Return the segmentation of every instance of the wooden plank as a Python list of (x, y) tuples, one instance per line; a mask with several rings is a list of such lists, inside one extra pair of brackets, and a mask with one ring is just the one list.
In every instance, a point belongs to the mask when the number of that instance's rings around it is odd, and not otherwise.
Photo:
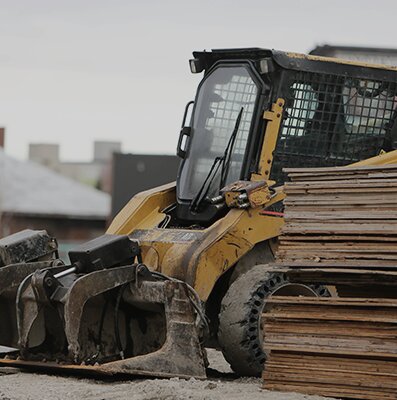
[(332, 182), (332, 186), (330, 185), (328, 180), (310, 181), (306, 181), (286, 182), (284, 185), (284, 191), (288, 192), (292, 190), (321, 189), (348, 188), (362, 188), (364, 193), (366, 189), (376, 189), (382, 187), (386, 187), (395, 188), (397, 183), (397, 179), (396, 177), (389, 179), (380, 179), (376, 178), (366, 179), (362, 179), (358, 178), (354, 179), (347, 179), (344, 177), (341, 179), (339, 179)]
[(382, 287), (397, 287), (397, 271), (387, 271), (355, 269), (339, 268), (314, 268), (304, 269), (294, 268), (284, 272), (291, 282), (315, 284), (335, 285), (362, 286), (372, 286), (374, 289), (377, 284), (381, 290)]
[(271, 266), (275, 270), (299, 268), (300, 269), (323, 268), (345, 268), (349, 269), (353, 268), (369, 270), (379, 270), (383, 271), (390, 270), (394, 270), (397, 268), (396, 261), (390, 260), (358, 260), (354, 259), (346, 260), (328, 260), (314, 259), (307, 260), (309, 259), (280, 259)]
[(339, 398), (359, 399), (366, 400), (397, 400), (394, 392), (390, 390), (389, 394), (380, 393), (376, 391), (369, 391), (364, 388), (360, 389), (354, 389), (347, 386), (341, 386), (337, 387), (333, 386), (329, 387), (323, 384), (319, 385), (309, 384), (311, 385), (299, 385), (293, 382), (285, 382), (281, 383), (277, 381), (273, 382), (264, 375), (265, 383), (264, 388), (268, 390), (275, 390), (284, 392), (286, 391), (302, 393), (310, 395), (317, 395), (334, 397)]
[(282, 232), (285, 232), (289, 234), (293, 233), (304, 234), (320, 234), (324, 233), (331, 234), (358, 234), (365, 232), (372, 235), (377, 234), (385, 235), (389, 234), (396, 235), (396, 228), (395, 224), (384, 222), (386, 223), (353, 223), (349, 224), (343, 223), (334, 223), (325, 225), (321, 223), (312, 222), (308, 223), (303, 222), (301, 223), (290, 223), (283, 228)]
[[(384, 211), (380, 210), (374, 210), (370, 212), (367, 210), (342, 211), (314, 210), (311, 211), (309, 210), (305, 212), (288, 209), (284, 214), (284, 218), (287, 224), (290, 222), (295, 222), (295, 220), (324, 220), (326, 224), (328, 221), (339, 220), (358, 220), (356, 219), (365, 220), (397, 220), (397, 209), (392, 211), (388, 210)], [(397, 221), (393, 222), (397, 227)]]
[(266, 389), (292, 387), (296, 390), (306, 394), (306, 389), (313, 390), (316, 394), (327, 395), (334, 392), (343, 397), (381, 400), (396, 397), (397, 385), (397, 299), (331, 298), (274, 296), (266, 302), (266, 311), (263, 315), (264, 333), (264, 348), (268, 356), (263, 376)]
[(279, 237), (279, 242), (281, 245), (285, 242), (302, 242), (302, 244), (307, 241), (318, 242), (326, 242), (330, 243), (335, 242), (341, 242), (341, 243), (350, 241), (355, 243), (363, 241), (375, 243), (380, 242), (386, 242), (397, 243), (397, 235), (375, 235), (368, 235), (363, 233), (358, 235), (339, 234), (337, 235), (288, 235), (287, 233)]
[(309, 305), (324, 306), (328, 307), (331, 306), (340, 307), (349, 306), (353, 305), (363, 307), (363, 306), (368, 307), (372, 306), (375, 307), (395, 307), (397, 313), (397, 299), (383, 299), (353, 298), (320, 297), (312, 297), (280, 296), (273, 296), (268, 298), (266, 304), (270, 305), (277, 304), (291, 304), (293, 305), (298, 304), (303, 305), (307, 304)]
[(337, 166), (333, 167), (299, 168), (283, 168), (283, 172), (288, 174), (297, 173), (295, 174), (301, 173), (308, 174), (313, 173), (311, 174), (328, 173), (333, 173), (337, 172), (338, 174), (345, 172), (349, 173), (356, 172), (363, 172), (363, 171), (367, 173), (368, 171), (372, 172), (397, 171), (397, 166), (394, 164), (386, 164), (388, 165), (366, 166), (361, 166), (357, 167), (351, 166)]

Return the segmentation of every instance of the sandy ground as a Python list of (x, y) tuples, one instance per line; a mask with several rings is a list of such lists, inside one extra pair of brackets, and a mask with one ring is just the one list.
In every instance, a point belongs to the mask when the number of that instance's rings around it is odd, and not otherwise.
[(39, 374), (31, 374), (8, 368), (0, 368), (0, 400), (82, 400), (188, 400), (232, 400), (236, 399), (257, 400), (301, 400), (305, 399), (318, 400), (326, 398), (314, 396), (308, 396), (292, 393), (273, 392), (262, 390), (260, 379), (244, 378), (235, 378), (220, 353), (210, 349), (209, 354), (210, 366), (213, 370), (208, 379), (203, 381), (194, 379), (186, 380), (176, 378), (168, 379), (136, 379), (132, 381), (99, 380)]

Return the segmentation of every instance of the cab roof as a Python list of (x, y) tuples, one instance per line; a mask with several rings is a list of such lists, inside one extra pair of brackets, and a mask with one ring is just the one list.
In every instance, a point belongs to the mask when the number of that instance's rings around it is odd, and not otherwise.
[(366, 63), (335, 58), (274, 50), (258, 48), (238, 48), (234, 49), (214, 49), (210, 51), (197, 51), (193, 52), (193, 56), (204, 64), (204, 69), (208, 71), (213, 65), (222, 60), (227, 61), (250, 61), (255, 63), (265, 58), (270, 59), (280, 68), (284, 69), (315, 72), (368, 78), (391, 81), (389, 80), (397, 81), (397, 67), (393, 66)]

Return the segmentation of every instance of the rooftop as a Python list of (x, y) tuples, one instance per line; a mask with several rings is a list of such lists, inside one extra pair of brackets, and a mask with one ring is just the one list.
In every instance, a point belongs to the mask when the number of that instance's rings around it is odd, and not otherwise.
[(108, 194), (70, 179), (34, 162), (25, 162), (17, 160), (5, 154), (3, 149), (0, 149), (0, 211), (13, 213), (44, 216), (56, 216), (70, 218), (99, 219), (106, 219), (110, 214), (111, 199)]

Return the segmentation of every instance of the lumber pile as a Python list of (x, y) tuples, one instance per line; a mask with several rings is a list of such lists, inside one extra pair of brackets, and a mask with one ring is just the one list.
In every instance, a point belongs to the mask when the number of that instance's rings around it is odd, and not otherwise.
[(289, 391), (351, 399), (380, 400), (397, 399), (397, 299), (357, 299), (349, 298), (273, 297), (267, 302), (266, 311), (263, 315), (264, 327), (264, 348), (268, 356), (263, 375), (265, 389)]
[(376, 166), (349, 168), (343, 167), (296, 169), (285, 169), (291, 181), (285, 184), (285, 225), (282, 232), (277, 258), (277, 265), (300, 268), (355, 268), (397, 270), (397, 165)]
[(279, 239), (280, 243), (273, 268), (286, 274), (291, 282), (334, 286), (339, 297), (318, 298), (304, 297), (273, 297), (268, 300), (263, 318), (264, 335), (264, 347), (267, 357), (263, 378), (266, 389), (285, 390), (351, 399), (380, 400), (397, 399), (397, 165), (386, 166), (317, 168), (313, 169), (287, 169), (291, 181), (285, 184), (285, 225)]

